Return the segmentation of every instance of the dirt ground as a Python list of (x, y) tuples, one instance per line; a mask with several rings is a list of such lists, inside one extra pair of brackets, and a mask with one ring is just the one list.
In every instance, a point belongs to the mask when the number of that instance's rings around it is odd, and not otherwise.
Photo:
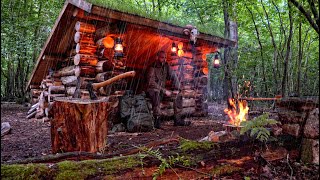
[[(20, 160), (28, 158), (51, 154), (50, 122), (43, 122), (34, 118), (30, 119), (26, 119), (26, 114), (29, 108), (22, 105), (1, 103), (1, 122), (9, 122), (12, 128), (10, 133), (1, 138), (1, 163), (16, 160)], [(211, 130), (216, 131), (223, 130), (222, 124), (226, 122), (226, 118), (223, 111), (227, 104), (209, 103), (209, 115), (206, 117), (190, 117), (186, 119), (192, 121), (192, 125), (188, 127), (174, 127), (172, 121), (165, 121), (161, 129), (158, 129), (151, 132), (141, 133), (134, 133), (118, 132), (108, 135), (108, 144), (105, 153), (111, 153), (141, 145), (156, 140), (176, 135), (191, 140), (198, 140), (208, 135)], [(275, 162), (272, 176), (265, 179), (290, 179), (291, 176), (294, 179), (319, 179), (318, 168), (320, 167), (311, 165), (306, 165), (296, 162), (292, 159), (288, 167), (288, 161), (283, 160)], [(227, 163), (216, 158), (205, 163), (205, 165), (197, 167), (196, 171), (191, 169), (181, 168), (176, 168), (175, 171), (169, 169), (160, 179), (178, 179), (179, 177), (183, 179), (211, 179), (204, 173), (210, 173), (213, 167), (220, 165), (226, 165)], [(259, 164), (255, 162), (253, 158), (240, 166), (241, 170), (234, 173), (227, 173), (215, 179), (223, 178), (228, 179), (242, 179), (245, 177), (251, 177), (251, 179), (261, 179), (261, 171), (259, 171)], [(131, 171), (122, 173), (117, 179), (150, 179), (156, 167), (147, 167), (143, 169), (144, 175), (141, 169), (135, 169)], [(221, 159), (241, 159), (247, 157), (253, 157), (254, 152), (247, 147), (238, 149), (239, 153), (234, 156), (229, 157), (222, 155)], [(164, 145), (158, 148), (164, 152), (170, 152), (171, 148), (177, 148), (176, 146)]]

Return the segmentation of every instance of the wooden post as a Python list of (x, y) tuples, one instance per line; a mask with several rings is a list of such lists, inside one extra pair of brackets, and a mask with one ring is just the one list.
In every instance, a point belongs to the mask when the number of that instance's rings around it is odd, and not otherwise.
[(107, 121), (109, 106), (109, 102), (103, 99), (97, 100), (90, 100), (63, 98), (57, 98), (53, 105), (52, 109), (53, 113), (53, 119), (51, 122), (51, 131), (52, 151), (53, 153), (64, 152), (80, 151), (91, 152), (98, 152), (105, 148), (107, 140)]

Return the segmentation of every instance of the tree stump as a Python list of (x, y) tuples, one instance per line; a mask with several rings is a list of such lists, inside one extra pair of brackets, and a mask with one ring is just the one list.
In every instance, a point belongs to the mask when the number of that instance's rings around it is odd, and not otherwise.
[(52, 151), (53, 153), (64, 152), (80, 151), (91, 152), (98, 152), (103, 151), (106, 145), (107, 141), (107, 134), (108, 124), (107, 120), (110, 103), (103, 99), (98, 100), (80, 99), (61, 98), (57, 98), (54, 104), (52, 109), (53, 119), (51, 122), (51, 131)]

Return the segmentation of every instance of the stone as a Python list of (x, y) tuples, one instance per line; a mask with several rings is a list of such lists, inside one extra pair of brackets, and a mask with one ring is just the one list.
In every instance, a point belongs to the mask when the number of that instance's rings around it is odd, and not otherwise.
[(316, 108), (319, 104), (319, 100), (316, 98), (308, 98), (290, 97), (286, 97), (288, 98), (284, 98), (279, 101), (276, 102), (277, 107), (283, 107), (290, 110), (301, 112), (310, 111)]
[(297, 137), (299, 137), (300, 133), (300, 125), (298, 124), (283, 124), (282, 128), (282, 132), (285, 134), (287, 134)]
[(304, 137), (314, 139), (319, 139), (319, 108), (317, 108), (310, 112), (310, 113), (306, 121), (306, 123), (304, 127), (304, 134), (303, 132)]
[(319, 139), (316, 140), (312, 139), (303, 138), (302, 143), (301, 160), (305, 163), (311, 163), (319, 165)]
[(306, 116), (306, 112), (303, 112), (291, 111), (285, 108), (278, 108), (278, 112), (279, 122), (280, 120), (283, 124), (292, 123), (301, 123), (305, 121)]

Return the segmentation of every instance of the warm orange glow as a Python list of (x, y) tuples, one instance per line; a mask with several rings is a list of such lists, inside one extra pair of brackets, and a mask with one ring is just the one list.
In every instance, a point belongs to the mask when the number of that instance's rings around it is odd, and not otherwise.
[(178, 56), (181, 57), (184, 53), (184, 51), (180, 49), (178, 51)]
[(182, 49), (183, 48), (183, 44), (184, 43), (180, 42), (178, 44), (178, 49)]
[(202, 69), (202, 71), (205, 75), (209, 75), (208, 74), (209, 71), (207, 67), (206, 67)]
[(206, 61), (207, 58), (205, 53), (203, 54), (202, 55), (202, 60), (205, 61)]
[(119, 52), (123, 52), (123, 48), (122, 44), (116, 44), (115, 47), (115, 51)]
[(240, 126), (240, 123), (244, 121), (246, 121), (246, 117), (248, 113), (249, 109), (246, 101), (238, 101), (238, 108), (236, 107), (236, 103), (234, 99), (229, 98), (228, 100), (231, 107), (231, 109), (227, 108), (224, 111), (229, 117), (230, 118), (229, 123), (236, 126)]
[(104, 37), (103, 44), (105, 47), (106, 48), (113, 48), (114, 46), (114, 41), (112, 37), (109, 36), (105, 38)]

